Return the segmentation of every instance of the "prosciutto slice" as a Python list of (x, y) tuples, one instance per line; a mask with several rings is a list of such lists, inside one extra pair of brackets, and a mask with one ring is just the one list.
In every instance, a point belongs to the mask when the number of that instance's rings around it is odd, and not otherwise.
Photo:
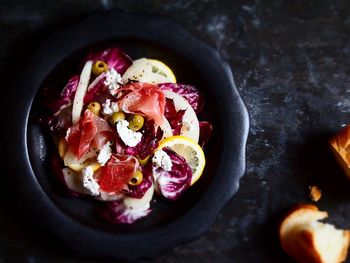
[(109, 140), (113, 140), (115, 136), (115, 132), (111, 129), (106, 121), (92, 113), (90, 110), (86, 110), (83, 117), (74, 125), (67, 130), (66, 141), (68, 142), (69, 148), (77, 158), (78, 160), (90, 149), (96, 147), (97, 149), (101, 149), (103, 145), (107, 143)]
[(106, 166), (102, 167), (100, 173), (100, 178), (99, 183), (100, 187), (103, 191), (110, 192), (118, 192), (125, 188), (132, 177), (135, 173), (138, 167), (138, 161), (135, 157), (128, 155), (119, 155), (113, 154), (109, 160)]
[(155, 85), (147, 83), (142, 83), (132, 83), (121, 88), (117, 93), (118, 99), (119, 108), (128, 113), (140, 114), (154, 120), (157, 125), (161, 125), (164, 121), (165, 101), (165, 97), (162, 91)]

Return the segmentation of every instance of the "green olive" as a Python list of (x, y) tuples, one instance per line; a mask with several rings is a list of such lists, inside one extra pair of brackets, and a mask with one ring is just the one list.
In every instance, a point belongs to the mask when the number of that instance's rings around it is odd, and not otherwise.
[(101, 110), (101, 106), (99, 102), (92, 102), (88, 104), (87, 109), (88, 109), (93, 113), (98, 116), (99, 115)]
[(108, 65), (103, 61), (97, 61), (93, 64), (92, 71), (95, 76), (96, 76), (100, 75), (102, 72), (106, 72), (108, 69)]
[(141, 129), (144, 124), (144, 119), (141, 115), (137, 114), (133, 115), (132, 115), (129, 120), (129, 128), (134, 131), (137, 131)]
[(134, 186), (138, 185), (142, 182), (143, 178), (143, 175), (141, 171), (139, 170), (138, 169), (130, 180), (128, 184)]
[(138, 160), (140, 164), (140, 165), (144, 165), (147, 164), (148, 160), (149, 162), (150, 156), (149, 154), (146, 158), (142, 159), (138, 159)]
[(109, 121), (113, 126), (116, 125), (117, 122), (121, 120), (125, 120), (125, 116), (124, 112), (120, 111), (113, 113), (112, 116), (109, 117)]

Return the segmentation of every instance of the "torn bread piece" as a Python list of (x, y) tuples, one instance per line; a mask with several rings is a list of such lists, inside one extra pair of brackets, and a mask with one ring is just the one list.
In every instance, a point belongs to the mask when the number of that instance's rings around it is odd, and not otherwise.
[(327, 212), (319, 211), (316, 206), (308, 204), (302, 204), (295, 207), (289, 212), (282, 222), (279, 229), (279, 234), (281, 245), (285, 252), (295, 259), (298, 263), (339, 263), (346, 260), (350, 239), (350, 230), (338, 230), (333, 225), (320, 222), (318, 221), (328, 217)]
[(350, 178), (350, 124), (343, 129), (329, 141), (329, 143), (334, 154), (337, 160), (349, 178)]

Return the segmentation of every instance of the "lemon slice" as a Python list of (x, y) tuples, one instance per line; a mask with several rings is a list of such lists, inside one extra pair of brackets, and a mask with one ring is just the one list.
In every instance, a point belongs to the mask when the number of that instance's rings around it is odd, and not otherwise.
[(158, 60), (145, 58), (139, 58), (141, 59), (134, 60), (132, 65), (125, 72), (122, 77), (122, 82), (125, 84), (132, 80), (135, 81), (150, 83), (157, 84), (170, 82), (175, 83), (176, 79), (174, 74), (170, 68), (162, 62)]
[(169, 82), (176, 83), (176, 78), (173, 72), (167, 65), (160, 61), (155, 59), (147, 59), (151, 62), (152, 66), (152, 72), (158, 74), (162, 75), (170, 80), (169, 81)]
[(157, 150), (166, 147), (168, 147), (174, 151), (181, 156), (185, 158), (188, 164), (192, 170), (192, 175), (191, 186), (199, 179), (203, 172), (206, 162), (204, 153), (201, 147), (197, 143), (186, 137), (178, 135), (161, 140), (157, 149)]

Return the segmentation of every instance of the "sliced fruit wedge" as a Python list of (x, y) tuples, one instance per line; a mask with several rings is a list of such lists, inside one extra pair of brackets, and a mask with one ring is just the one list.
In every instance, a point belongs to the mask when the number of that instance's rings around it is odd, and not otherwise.
[(92, 61), (87, 61), (85, 64), (81, 73), (79, 82), (73, 102), (72, 115), (72, 124), (76, 124), (80, 118), (81, 113), (83, 108), (83, 102), (88, 86), (90, 78), (92, 67)]
[(97, 149), (95, 152), (93, 149), (89, 150), (86, 154), (85, 153), (79, 161), (70, 149), (68, 149), (65, 154), (63, 159), (64, 163), (64, 165), (77, 172), (78, 172), (90, 165), (91, 166), (92, 166), (93, 171), (97, 171), (101, 166), (96, 160), (97, 153)]
[(139, 209), (144, 207), (148, 205), (152, 199), (154, 192), (154, 186), (152, 183), (152, 185), (146, 192), (143, 196), (142, 198), (138, 199), (139, 198), (134, 198), (128, 197), (124, 198), (123, 203), (124, 201), (125, 206), (131, 209)]
[(203, 172), (206, 162), (204, 153), (201, 147), (197, 143), (190, 139), (186, 137), (177, 135), (178, 136), (173, 136), (163, 140), (159, 144), (159, 146), (156, 151), (165, 147), (168, 147), (174, 151), (181, 156), (185, 158), (188, 164), (192, 170), (192, 175), (191, 186), (199, 179)]
[(113, 193), (109, 193), (105, 192), (100, 189), (100, 195), (98, 196), (94, 196), (95, 199), (102, 201), (114, 201), (122, 199), (124, 196), (121, 194)]
[[(89, 190), (84, 187), (82, 181), (81, 174), (67, 167), (66, 167), (62, 169), (62, 171), (67, 188), (77, 193), (84, 194), (89, 194)], [(102, 201), (111, 201), (120, 200), (123, 196), (124, 195), (113, 193), (107, 193), (101, 190), (100, 191), (100, 195), (96, 196), (93, 197), (96, 199)]]
[[(171, 91), (165, 90), (164, 95), (168, 98), (173, 100), (176, 111), (182, 110), (186, 110), (183, 116), (183, 117), (182, 121), (187, 124), (183, 126), (180, 132), (180, 135), (184, 136), (189, 138), (197, 143), (198, 143), (200, 130), (199, 127), (199, 122), (196, 114), (194, 110), (184, 97), (176, 93)], [(189, 127), (186, 125), (189, 124)]]
[(162, 139), (163, 139), (173, 136), (172, 128), (171, 128), (170, 124), (166, 118), (165, 117), (163, 122), (162, 125), (158, 126), (162, 129), (163, 133)]
[(60, 139), (59, 137), (58, 144), (58, 148), (59, 156), (62, 158), (60, 159), (64, 159), (64, 157), (68, 149), (68, 144), (66, 140), (64, 139), (66, 138), (61, 137)]
[(67, 167), (65, 168), (63, 168), (62, 171), (64, 178), (66, 184), (69, 190), (70, 189), (72, 191), (83, 194), (87, 194), (90, 192), (83, 186), (82, 181), (80, 174)]
[(147, 59), (151, 62), (152, 66), (152, 72), (158, 74), (162, 75), (169, 79), (171, 83), (176, 83), (176, 78), (173, 72), (167, 65), (160, 61), (155, 59)]
[(91, 167), (94, 172), (101, 168), (101, 164), (97, 162), (93, 159), (89, 159), (81, 163), (75, 163), (68, 166), (70, 168), (73, 170), (78, 172), (89, 166), (91, 166)]
[(175, 76), (169, 67), (164, 64), (164, 63), (157, 60), (150, 59), (144, 58), (134, 60), (132, 65), (125, 72), (122, 77), (122, 82), (125, 84), (131, 80), (135, 81), (151, 83), (155, 84), (162, 83), (166, 83), (171, 82), (175, 84), (176, 80)]

